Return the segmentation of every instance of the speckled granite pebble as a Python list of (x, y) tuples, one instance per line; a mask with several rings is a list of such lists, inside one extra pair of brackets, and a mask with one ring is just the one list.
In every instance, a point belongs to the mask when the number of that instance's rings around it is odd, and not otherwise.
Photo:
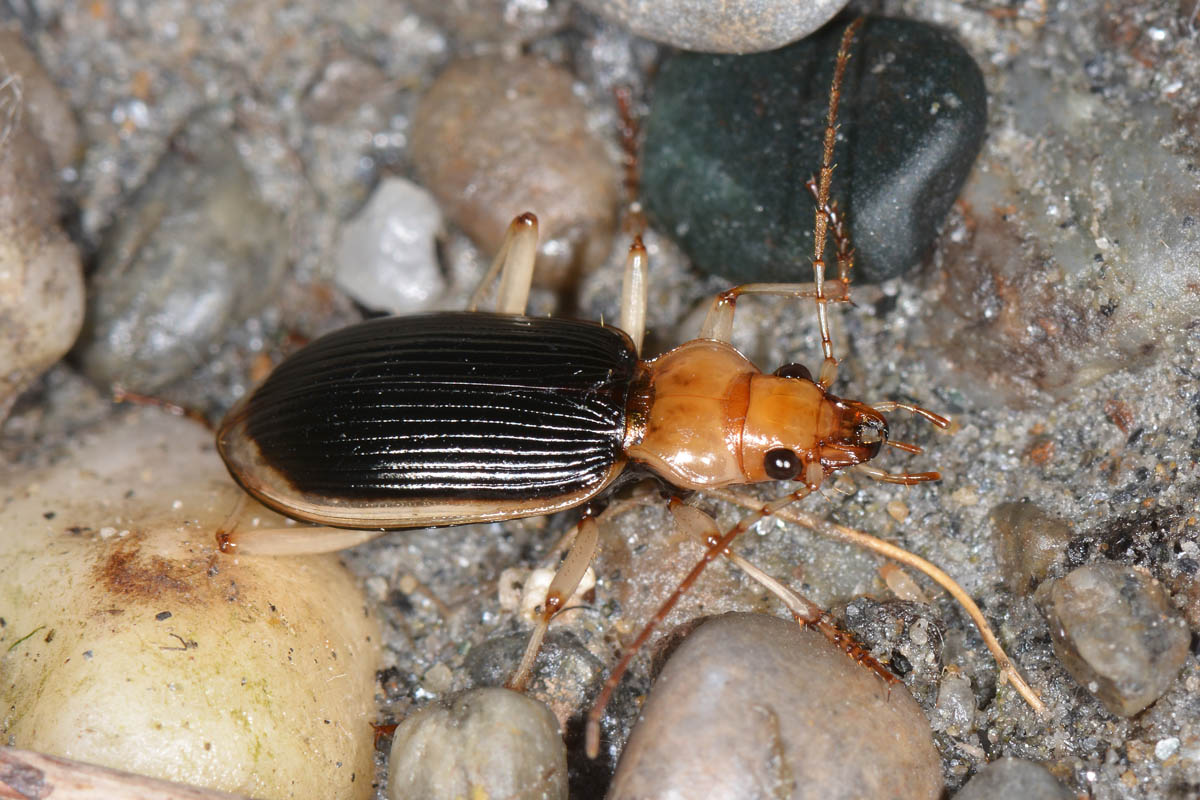
[(209, 357), (209, 347), (223, 339), (228, 326), (260, 311), (285, 269), (284, 226), (279, 214), (264, 204), (232, 141), (232, 132), (203, 117), (179, 137), (106, 236), (95, 272), (90, 276), (87, 320), (76, 353), (86, 374), (100, 384), (119, 384), (130, 390), (150, 394), (202, 364)]
[(519, 214), (530, 210), (540, 218), (540, 239), (537, 283), (558, 288), (572, 284), (580, 272), (602, 263), (610, 248), (618, 198), (619, 172), (600, 141), (586, 127), (587, 108), (573, 92), (570, 73), (536, 58), (479, 58), (454, 62), (442, 73), (421, 102), (412, 126), (411, 155), (422, 183), (430, 189), (449, 218), (472, 237), (486, 254), (497, 253), (509, 223)]
[(626, 25), (637, 35), (683, 49), (719, 53), (748, 53), (775, 49), (804, 37), (833, 17), (845, 4), (845, 0), (736, 0), (718, 3), (702, 0), (582, 0), (582, 4), (597, 13)]
[[(674, 232), (698, 268), (738, 281), (809, 281), (812, 275), (814, 203), (804, 182), (818, 172), (833, 65), (843, 26), (836, 25), (785, 49), (741, 58), (680, 53), (662, 66), (645, 132), (643, 193), (650, 215), (664, 231)], [(907, 271), (925, 254), (972, 165), (983, 139), (987, 101), (982, 75), (969, 54), (953, 38), (939, 29), (907, 20), (870, 18), (860, 31), (848, 67), (839, 116), (842, 145), (836, 148), (832, 194), (845, 212), (856, 251), (855, 281), (872, 282)], [(826, 259), (833, 264), (832, 244)]]
[(1042, 585), (1034, 595), (1050, 627), (1055, 653), (1077, 682), (1097, 696), (1112, 713), (1130, 717), (1153, 703), (1172, 683), (1188, 655), (1190, 639), (1188, 628), (1159, 583), (1144, 571), (1114, 562), (1099, 562), (1076, 569), (1064, 577)]
[(1023, 800), (1073, 800), (1076, 796), (1059, 783), (1045, 768), (1035, 762), (1016, 758), (1002, 758), (986, 765), (955, 795), (953, 800), (995, 800), (999, 798), (1019, 798)]
[(547, 708), (539, 702), (507, 689), (486, 688), (472, 690), (427, 707), (406, 718), (395, 731), (389, 763), (388, 797), (397, 800), (412, 798), (489, 798), (493, 800), (567, 800), (566, 755), (556, 721)]
[(607, 798), (613, 800), (654, 797), (706, 798), (710, 800), (764, 798), (938, 798), (943, 790), (940, 767), (925, 716), (901, 684), (889, 688), (873, 673), (859, 665), (819, 634), (780, 618), (754, 614), (728, 614), (706, 622), (679, 645), (658, 678), (621, 759)]

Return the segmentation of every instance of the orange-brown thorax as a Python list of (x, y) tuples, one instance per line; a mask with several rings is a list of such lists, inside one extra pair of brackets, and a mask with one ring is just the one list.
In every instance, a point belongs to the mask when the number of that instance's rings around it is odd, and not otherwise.
[[(631, 408), (626, 452), (631, 460), (644, 464), (679, 487), (696, 490), (772, 480), (764, 466), (768, 451), (785, 448), (795, 453), (801, 464), (796, 478), (812, 482), (810, 464), (821, 464), (820, 476), (869, 460), (877, 453), (888, 429), (881, 415), (866, 405), (834, 397), (810, 380), (764, 374), (729, 344), (712, 340), (693, 340), (643, 365), (645, 391), (633, 402), (645, 410), (638, 414)], [(864, 423), (880, 437), (869, 433), (863, 442)]]

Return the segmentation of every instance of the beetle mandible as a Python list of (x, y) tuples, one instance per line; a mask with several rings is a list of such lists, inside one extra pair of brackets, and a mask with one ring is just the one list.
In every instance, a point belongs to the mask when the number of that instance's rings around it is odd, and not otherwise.
[[(890, 473), (868, 464), (886, 444), (914, 454), (920, 448), (890, 439), (884, 411), (905, 410), (944, 428), (949, 421), (918, 406), (891, 401), (870, 405), (831, 394), (837, 370), (828, 321), (828, 304), (848, 301), (853, 252), (840, 210), (829, 197), (838, 100), (857, 20), (843, 34), (831, 88), (821, 171), (807, 186), (816, 203), (812, 284), (746, 284), (716, 296), (698, 337), (654, 359), (640, 360), (646, 301), (646, 251), (636, 236), (626, 261), (619, 325), (525, 316), (537, 244), (537, 219), (527, 212), (514, 220), (468, 311), (382, 318), (332, 332), (292, 355), (226, 416), (217, 433), (218, 448), (235, 480), (260, 502), (288, 516), (329, 528), (237, 531), (222, 542), (246, 552), (309, 552), (347, 547), (391, 529), (442, 526), (542, 515), (581, 505), (607, 490), (631, 466), (651, 471), (680, 489), (712, 492), (755, 509), (753, 516), (723, 535), (706, 534), (710, 549), (697, 572), (754, 519), (776, 513), (816, 489), (838, 470), (855, 469), (879, 481), (909, 485), (939, 479), (936, 472)], [(824, 356), (817, 378), (795, 363), (764, 374), (730, 344), (736, 299), (752, 293), (814, 299)], [(514, 685), (522, 686), (549, 620), (570, 594), (592, 558), (597, 535), (595, 523), (585, 516), (566, 561), (556, 577)], [(1025, 686), (971, 601), (946, 574), (907, 552), (863, 534), (862, 544), (923, 570), (965, 603), (1013, 684)], [(729, 486), (795, 480), (800, 488), (764, 506), (729, 493)], [(824, 249), (830, 232), (837, 252), (837, 279), (825, 280)], [(474, 310), (499, 276), (495, 313)]]

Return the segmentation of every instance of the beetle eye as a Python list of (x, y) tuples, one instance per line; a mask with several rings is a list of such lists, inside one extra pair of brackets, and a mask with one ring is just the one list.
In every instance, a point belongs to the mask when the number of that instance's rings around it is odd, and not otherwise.
[(879, 452), (887, 437), (887, 428), (872, 420), (861, 422), (855, 427), (856, 446), (869, 448), (870, 457), (874, 458)]
[(801, 469), (801, 461), (795, 452), (786, 448), (775, 448), (766, 453), (764, 459), (764, 470), (768, 477), (774, 480), (793, 480)]
[(812, 381), (812, 375), (810, 371), (806, 366), (796, 363), (784, 364), (776, 370), (774, 374), (779, 377), (805, 380)]

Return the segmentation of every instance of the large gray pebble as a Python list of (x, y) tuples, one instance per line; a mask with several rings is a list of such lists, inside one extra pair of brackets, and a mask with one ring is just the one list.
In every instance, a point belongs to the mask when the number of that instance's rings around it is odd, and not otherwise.
[[(83, 316), (83, 279), (79, 253), (58, 225), (56, 167), (48, 142), (42, 137), (44, 117), (27, 105), (30, 95), (44, 98), (50, 84), (32, 57), (12, 33), (0, 40), (3, 58), (0, 62), (0, 421), (5, 418), (16, 396), (68, 350), (79, 331)], [(8, 72), (15, 63), (23, 72)], [(22, 87), (32, 87), (28, 95)]]
[(389, 763), (388, 796), (393, 800), (455, 798), (488, 798), (492, 800), (548, 800), (567, 797), (566, 753), (554, 716), (539, 702), (507, 689), (486, 688), (471, 690), (425, 708), (405, 719), (395, 731)]
[(534, 58), (478, 58), (455, 62), (442, 73), (421, 102), (412, 127), (411, 154), (422, 182), (434, 193), (447, 216), (489, 254), (497, 252), (509, 223), (519, 214), (530, 210), (540, 218), (540, 240), (537, 283), (558, 288), (568, 285), (582, 272), (603, 262), (610, 249), (618, 196), (619, 172), (602, 144), (586, 127), (587, 108), (573, 92), (571, 75), (564, 70)]
[(750, 800), (754, 798), (938, 798), (943, 790), (941, 770), (926, 718), (901, 684), (890, 687), (819, 634), (773, 616), (737, 613), (707, 621), (681, 644), (661, 673), (619, 763), (608, 797), (612, 800), (640, 798), (693, 798)]
[(1172, 683), (1187, 657), (1191, 637), (1183, 618), (1171, 604), (1161, 585), (1144, 571), (1111, 561), (1082, 566), (1064, 577), (1042, 585), (1034, 595), (1050, 627), (1055, 654), (1077, 681), (1098, 697), (1112, 713), (1130, 717), (1153, 703)]
[(206, 361), (212, 346), (223, 339), (227, 328), (256, 313), (272, 294), (285, 268), (285, 238), (282, 217), (264, 203), (232, 140), (232, 132), (203, 117), (178, 138), (107, 234), (90, 285), (88, 316), (78, 352), (84, 372), (100, 384), (118, 384), (138, 392), (153, 393)]
[(846, 4), (845, 0), (735, 0), (717, 3), (706, 0), (581, 0), (582, 4), (597, 13), (624, 25), (640, 36), (687, 50), (723, 53), (748, 53), (775, 49), (808, 35), (830, 19)]
[(1002, 758), (985, 766), (954, 796), (954, 800), (994, 800), (998, 798), (1019, 798), (1023, 800), (1072, 800), (1077, 796), (1064, 787), (1043, 767), (1035, 762), (1016, 758)]

